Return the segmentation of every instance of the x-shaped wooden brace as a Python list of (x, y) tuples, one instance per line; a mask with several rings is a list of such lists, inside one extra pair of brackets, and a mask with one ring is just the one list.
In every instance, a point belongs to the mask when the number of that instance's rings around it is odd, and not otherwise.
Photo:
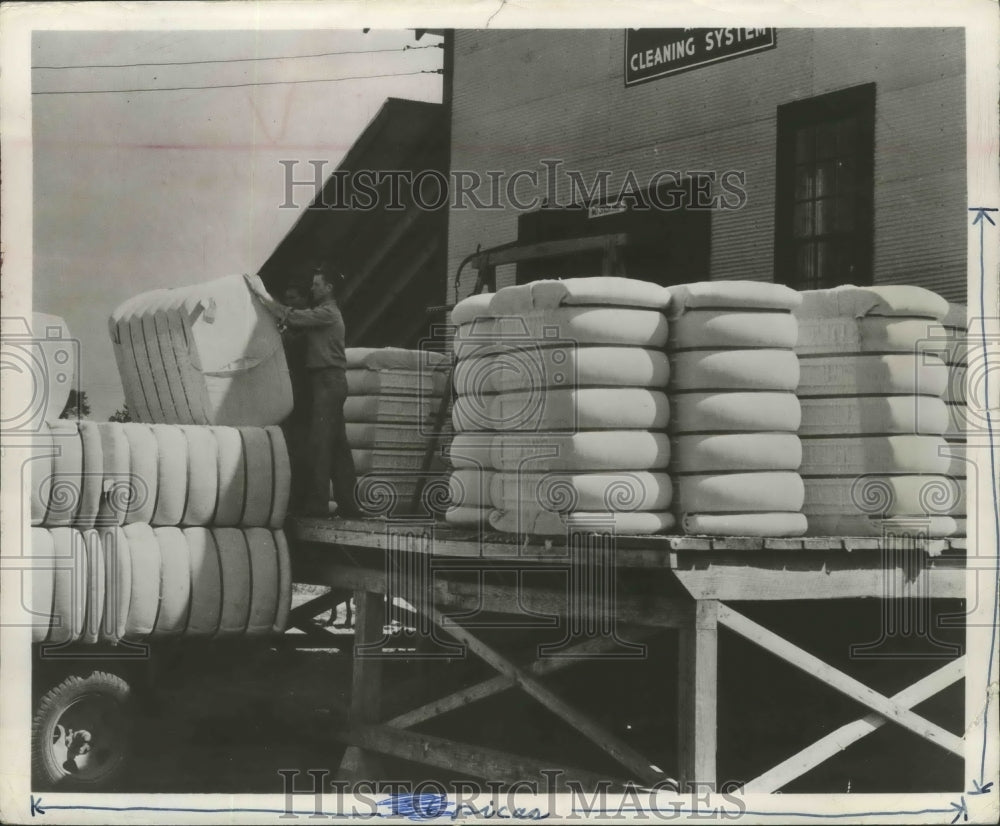
[(430, 613), (433, 622), (444, 631), (466, 645), (472, 652), (502, 675), (503, 688), (516, 685), (589, 739), (626, 769), (634, 776), (651, 785), (669, 780), (663, 772), (638, 752), (607, 729), (561, 699), (553, 692), (541, 684), (536, 675), (545, 672), (544, 660), (536, 664), (531, 673), (510, 661), (457, 623), (446, 621), (446, 616), (432, 606)]
[(835, 754), (888, 722), (893, 722), (960, 757), (964, 757), (963, 740), (912, 711), (912, 708), (964, 676), (964, 657), (955, 660), (890, 698), (883, 695), (793, 644), (726, 605), (720, 604), (718, 608), (718, 622), (733, 631), (796, 667), (826, 682), (829, 686), (871, 709), (875, 713), (841, 727), (744, 786), (747, 792), (773, 792)]
[[(436, 609), (427, 607), (425, 611), (437, 626), (460, 642), (497, 671), (499, 675), (425, 704), (377, 725), (377, 709), (367, 707), (371, 694), (366, 692), (365, 668), (378, 670), (378, 659), (355, 661), (355, 719), (351, 730), (339, 733), (339, 738), (351, 745), (342, 765), (342, 777), (357, 775), (355, 766), (369, 751), (380, 752), (455, 770), (458, 764), (466, 773), (488, 772), (482, 776), (513, 782), (544, 771), (546, 766), (533, 759), (407, 731), (412, 727), (450, 711), (518, 686), (587, 737), (628, 770), (633, 779), (663, 788), (675, 783), (647, 759), (619, 738), (561, 699), (540, 683), (538, 678), (571, 665), (586, 656), (604, 654), (621, 644), (616, 639), (592, 638), (568, 647), (560, 657), (541, 657), (525, 668), (515, 664)], [(374, 605), (376, 595), (359, 593), (359, 631), (364, 639), (377, 640)], [(567, 775), (591, 785), (608, 780), (624, 782), (589, 771), (564, 766)], [(656, 630), (634, 627), (629, 636), (638, 641), (652, 635)]]

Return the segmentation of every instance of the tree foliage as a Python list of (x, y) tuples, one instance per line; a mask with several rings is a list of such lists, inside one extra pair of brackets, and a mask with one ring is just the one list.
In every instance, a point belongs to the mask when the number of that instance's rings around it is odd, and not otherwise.
[(109, 422), (115, 422), (120, 423), (131, 422), (132, 418), (129, 411), (127, 403), (115, 411), (109, 418)]
[(61, 419), (83, 419), (90, 415), (91, 409), (86, 391), (78, 391), (75, 389), (70, 389), (66, 404), (59, 417)]

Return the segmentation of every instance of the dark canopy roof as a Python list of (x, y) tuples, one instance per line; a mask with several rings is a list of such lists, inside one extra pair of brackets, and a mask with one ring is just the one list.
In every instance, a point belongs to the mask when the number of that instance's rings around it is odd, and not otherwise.
[[(272, 294), (278, 295), (290, 281), (307, 281), (315, 267), (322, 264), (342, 271), (348, 279), (342, 303), (350, 346), (414, 346), (430, 332), (426, 307), (443, 304), (446, 265), (447, 204), (433, 211), (416, 207), (411, 198), (408, 183), (398, 187), (399, 196), (393, 205), (389, 180), (383, 173), (396, 170), (415, 174), (428, 169), (447, 176), (449, 156), (447, 115), (441, 104), (389, 98), (327, 180), (322, 190), (259, 271)], [(377, 199), (364, 192), (366, 180), (376, 180), (383, 172)], [(294, 180), (307, 180), (314, 167), (300, 163), (294, 169)], [(428, 198), (436, 198), (436, 184), (429, 179), (424, 190)], [(374, 200), (372, 208), (361, 208)], [(351, 208), (353, 194), (357, 203)]]

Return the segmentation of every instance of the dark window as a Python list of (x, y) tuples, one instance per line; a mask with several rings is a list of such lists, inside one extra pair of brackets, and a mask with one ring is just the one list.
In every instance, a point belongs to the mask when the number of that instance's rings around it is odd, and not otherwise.
[(875, 84), (867, 84), (778, 107), (775, 245), (775, 280), (798, 289), (820, 289), (845, 284), (872, 284)]

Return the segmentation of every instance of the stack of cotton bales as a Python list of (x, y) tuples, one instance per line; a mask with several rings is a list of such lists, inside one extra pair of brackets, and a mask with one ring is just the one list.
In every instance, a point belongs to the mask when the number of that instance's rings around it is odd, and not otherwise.
[[(967, 309), (966, 305), (949, 303), (949, 310), (942, 323), (946, 337), (945, 359), (949, 374), (944, 396), (948, 411), (948, 424), (944, 434), (951, 460), (947, 475), (956, 480), (963, 492), (966, 488), (967, 467), (966, 456), (967, 424), (968, 419), (966, 387), (969, 347)], [(950, 514), (956, 521), (956, 535), (966, 536), (966, 521), (965, 498), (963, 494)]]
[(108, 324), (129, 411), (136, 421), (173, 424), (276, 425), (288, 416), (292, 408), (291, 386), (281, 336), (274, 319), (252, 295), (242, 275), (225, 277), (189, 287), (149, 291), (126, 301), (114, 311)]
[(704, 535), (799, 536), (807, 530), (801, 510), (804, 493), (798, 470), (802, 451), (797, 432), (801, 413), (795, 393), (800, 369), (794, 349), (798, 327), (792, 311), (800, 302), (799, 294), (783, 285), (746, 281), (714, 281), (670, 287), (670, 383), (672, 460), (670, 467), (677, 489), (676, 508), (684, 533)]
[(361, 508), (401, 514), (406, 511), (421, 479), (427, 494), (434, 497), (437, 487), (435, 480), (441, 477), (444, 469), (440, 459), (440, 446), (427, 473), (422, 473), (423, 464), (438, 408), (442, 401), (447, 379), (448, 358), (440, 353), (387, 347), (383, 348), (347, 348), (348, 397), (344, 409), (347, 434), (359, 480), (358, 494)]
[(955, 481), (946, 476), (950, 463), (943, 435), (947, 426), (947, 409), (942, 397), (947, 385), (948, 368), (939, 355), (945, 333), (940, 323), (948, 311), (947, 301), (927, 290), (910, 286), (844, 287), (802, 293), (803, 302), (795, 312), (799, 322), (798, 353), (802, 372), (798, 392), (802, 406), (803, 461), (800, 471), (806, 486), (804, 509), (812, 535), (880, 535), (887, 530), (926, 529), (931, 536), (946, 536), (956, 532), (955, 520), (947, 514), (960, 504), (961, 493)]
[[(667, 341), (666, 294), (660, 286), (636, 280), (606, 277), (543, 281), (499, 290), (478, 312), (485, 341), (475, 354), (456, 363), (455, 429), (475, 432), (496, 431), (489, 443), (489, 465), (481, 453), (480, 480), (458, 480), (467, 498), (453, 502), (458, 507), (488, 512), (489, 524), (496, 530), (521, 534), (559, 535), (574, 527), (591, 526), (637, 534), (658, 532), (672, 527), (670, 479), (666, 472), (670, 452), (665, 430), (669, 414), (665, 388), (669, 367), (663, 348)], [(467, 339), (461, 328), (455, 339)]]
[(52, 643), (111, 643), (179, 637), (241, 638), (283, 632), (290, 604), (291, 578), (288, 551), (283, 532), (257, 528), (152, 527), (144, 522), (125, 526), (82, 530), (69, 527), (31, 528), (33, 641)]
[(446, 521), (458, 525), (480, 525), (486, 523), (492, 509), (491, 488), (494, 471), (491, 455), (495, 426), (490, 417), (490, 407), (496, 395), (492, 378), (495, 369), (500, 366), (497, 320), (490, 316), (490, 305), (494, 294), (478, 294), (465, 299), (452, 308), (451, 319), (456, 331), (452, 342), (454, 363), (453, 386), (454, 394), (451, 415), (452, 436), (447, 453), (452, 470), (449, 479), (450, 505), (445, 514)]
[(89, 643), (145, 640), (168, 636), (256, 637), (284, 630), (291, 601), (291, 579), (288, 549), (282, 530), (291, 478), (281, 429), (72, 422), (61, 421), (42, 429), (32, 462), (31, 511), (32, 585), (35, 641)]

